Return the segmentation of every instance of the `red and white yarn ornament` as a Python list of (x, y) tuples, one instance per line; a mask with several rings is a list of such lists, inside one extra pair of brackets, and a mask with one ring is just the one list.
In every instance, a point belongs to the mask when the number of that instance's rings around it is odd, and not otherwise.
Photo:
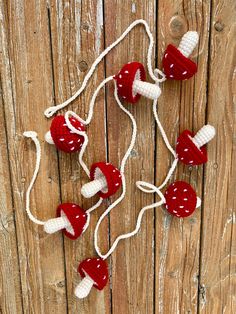
[(182, 38), (180, 44), (178, 48), (172, 45), (168, 45), (163, 57), (163, 69), (167, 79), (178, 80), (186, 80), (191, 78), (197, 71), (197, 66), (192, 60), (188, 58), (197, 45), (199, 38), (198, 33), (194, 31), (187, 31)]
[(48, 234), (54, 233), (60, 230), (62, 230), (65, 235), (69, 238), (73, 240), (77, 239), (84, 231), (86, 227), (87, 219), (87, 214), (79, 205), (72, 203), (64, 203), (59, 205), (56, 212), (57, 216), (57, 218), (50, 219), (44, 223), (44, 229)]
[[(79, 205), (72, 203), (65, 203), (58, 206), (56, 217), (44, 222), (35, 218), (30, 211), (30, 193), (37, 176), (39, 169), (41, 153), (40, 145), (35, 132), (25, 132), (24, 136), (32, 138), (36, 146), (37, 155), (35, 171), (26, 194), (26, 211), (29, 217), (33, 222), (43, 225), (46, 232), (53, 233), (59, 230), (63, 230), (64, 234), (72, 239), (76, 239), (85, 231), (89, 224), (90, 213), (101, 204), (102, 200), (114, 194), (122, 185), (122, 193), (103, 213), (98, 220), (94, 233), (94, 245), (99, 258), (89, 258), (80, 263), (78, 271), (83, 279), (74, 291), (78, 298), (85, 298), (93, 286), (99, 290), (103, 289), (108, 281), (108, 268), (105, 260), (112, 254), (120, 240), (134, 236), (140, 228), (143, 216), (146, 210), (164, 205), (169, 213), (179, 218), (187, 217), (192, 214), (195, 209), (201, 204), (193, 188), (188, 183), (181, 181), (174, 182), (166, 190), (164, 194), (161, 192), (173, 174), (179, 160), (186, 164), (197, 165), (207, 161), (204, 145), (214, 137), (215, 133), (214, 128), (210, 126), (205, 126), (194, 136), (190, 131), (184, 131), (179, 137), (175, 151), (170, 144), (157, 114), (157, 100), (161, 94), (160, 83), (168, 79), (184, 80), (192, 77), (197, 71), (197, 65), (188, 58), (197, 44), (198, 36), (196, 32), (189, 32), (184, 35), (178, 49), (171, 45), (167, 47), (163, 60), (164, 73), (157, 69), (152, 70), (152, 52), (154, 40), (148, 24), (143, 20), (135, 20), (117, 40), (103, 51), (95, 61), (86, 75), (80, 89), (70, 98), (61, 104), (48, 108), (45, 112), (45, 117), (51, 117), (59, 110), (65, 107), (78, 97), (86, 87), (88, 81), (101, 61), (107, 53), (123, 40), (128, 33), (138, 24), (143, 24), (150, 40), (147, 56), (147, 67), (149, 75), (154, 83), (145, 82), (146, 76), (144, 66), (138, 62), (130, 62), (124, 65), (118, 73), (105, 79), (96, 89), (91, 99), (88, 116), (85, 121), (72, 111), (67, 111), (65, 116), (58, 116), (53, 119), (50, 130), (44, 138), (51, 144), (55, 144), (57, 148), (65, 152), (79, 152), (79, 162), (90, 179), (81, 189), (81, 194), (85, 197), (91, 197), (97, 193), (100, 197), (99, 202), (85, 212)], [(125, 197), (126, 187), (124, 171), (127, 160), (134, 146), (137, 132), (136, 122), (133, 116), (121, 103), (119, 97), (125, 101), (135, 104), (143, 96), (153, 100), (153, 114), (165, 144), (173, 156), (174, 160), (165, 179), (159, 187), (143, 181), (137, 181), (136, 186), (145, 193), (157, 193), (160, 199), (155, 203), (143, 207), (139, 213), (135, 229), (127, 234), (122, 234), (117, 237), (106, 254), (102, 254), (98, 246), (98, 229), (103, 220), (118, 203)], [(119, 106), (131, 119), (133, 130), (130, 144), (121, 162), (120, 169), (115, 168), (112, 164), (104, 162), (94, 163), (89, 171), (83, 160), (83, 155), (88, 143), (88, 138), (85, 127), (91, 122), (96, 98), (100, 90), (111, 80), (115, 83), (114, 96)]]
[[(54, 144), (57, 148), (58, 149), (67, 153), (72, 153), (80, 151), (81, 148), (84, 141), (84, 137), (81, 135), (76, 134), (68, 128), (67, 123), (66, 125), (65, 117), (61, 115), (57, 115), (59, 116), (54, 117), (51, 123), (50, 129), (45, 135), (45, 140), (50, 144)], [(70, 118), (71, 123), (78, 131), (85, 132), (85, 126), (79, 121), (74, 118)]]
[(205, 145), (214, 138), (215, 134), (215, 128), (210, 125), (205, 125), (199, 130), (195, 136), (188, 130), (183, 131), (180, 135), (177, 140), (176, 149), (177, 156), (179, 160), (183, 163), (187, 165), (193, 165), (193, 166), (202, 164), (207, 162), (207, 153)]
[(111, 196), (117, 192), (117, 191), (121, 186), (122, 185), (121, 174), (119, 170), (111, 164), (106, 162), (100, 162), (96, 163), (91, 166), (90, 175), (91, 182), (84, 184), (81, 189), (81, 193), (84, 197), (89, 198), (93, 196), (97, 193), (102, 198), (107, 198)]
[(124, 65), (117, 75), (113, 76), (117, 83), (118, 95), (124, 100), (130, 103), (136, 103), (140, 99), (141, 95), (147, 98), (152, 99), (158, 99), (161, 94), (161, 90), (158, 84), (149, 83), (145, 81), (146, 76), (144, 67), (141, 63), (137, 62), (130, 62)]
[(196, 192), (194, 190), (191, 185), (183, 181), (176, 181), (170, 185), (167, 189), (164, 194), (165, 200), (165, 204), (164, 204), (168, 212), (173, 215), (177, 217), (182, 218), (190, 216), (201, 203), (201, 200), (196, 196)]
[(92, 287), (94, 287), (99, 290), (102, 290), (106, 285), (108, 281), (108, 269), (106, 261), (100, 258), (87, 258), (80, 263), (78, 267), (78, 271), (82, 279), (82, 280), (77, 286), (75, 290), (75, 295), (79, 298), (85, 298), (89, 294)]

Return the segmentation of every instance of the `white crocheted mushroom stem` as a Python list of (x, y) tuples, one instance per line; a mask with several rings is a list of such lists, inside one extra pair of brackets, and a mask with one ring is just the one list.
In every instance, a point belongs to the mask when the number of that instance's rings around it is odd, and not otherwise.
[(202, 127), (192, 139), (192, 140), (196, 146), (200, 148), (206, 144), (214, 138), (216, 132), (214, 127), (210, 125), (206, 125)]
[(201, 200), (198, 196), (197, 199), (196, 208), (199, 208), (201, 205)]
[(184, 56), (188, 58), (193, 51), (197, 45), (198, 44), (199, 36), (197, 32), (195, 31), (188, 31), (188, 32), (184, 34), (179, 45), (178, 49)]
[(46, 142), (53, 145), (54, 143), (53, 139), (52, 139), (50, 131), (49, 131), (45, 134), (45, 138)]
[(161, 93), (161, 90), (157, 84), (146, 82), (139, 80), (135, 80), (133, 83), (133, 88), (134, 94), (141, 94), (141, 95), (150, 99), (158, 99)]
[(78, 285), (75, 290), (75, 296), (81, 299), (87, 297), (91, 290), (91, 289), (95, 282), (94, 282), (87, 274)]
[(84, 185), (83, 185), (81, 189), (81, 193), (85, 198), (89, 198), (93, 196), (98, 192), (107, 187), (107, 182), (105, 177), (103, 176), (100, 177)]
[(68, 228), (70, 225), (70, 223), (66, 216), (61, 216), (63, 217), (54, 218), (49, 220), (45, 222), (44, 227), (44, 231), (49, 234), (51, 234), (56, 232), (65, 228)]

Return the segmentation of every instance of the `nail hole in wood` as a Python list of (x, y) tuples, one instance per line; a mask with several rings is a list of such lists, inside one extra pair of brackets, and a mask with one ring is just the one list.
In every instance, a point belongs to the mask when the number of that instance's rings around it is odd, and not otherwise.
[(79, 69), (82, 73), (83, 72), (87, 71), (88, 67), (88, 65), (85, 61), (81, 61), (80, 63), (79, 61)]
[(224, 27), (224, 25), (220, 22), (216, 22), (214, 26), (215, 30), (218, 32), (219, 32), (223, 31)]

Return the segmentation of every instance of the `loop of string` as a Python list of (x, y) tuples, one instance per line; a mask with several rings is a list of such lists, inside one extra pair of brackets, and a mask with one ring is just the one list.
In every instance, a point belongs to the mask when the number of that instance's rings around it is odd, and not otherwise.
[[(117, 203), (115, 202), (106, 210), (100, 218), (95, 228), (94, 237), (94, 241), (95, 249), (97, 253), (101, 258), (106, 259), (111, 255), (116, 248), (120, 240), (129, 238), (137, 234), (140, 228), (143, 216), (146, 211), (146, 210), (161, 206), (161, 205), (165, 203), (165, 199), (163, 194), (162, 193), (159, 188), (156, 187), (156, 186), (146, 182), (142, 181), (137, 181), (136, 184), (138, 188), (144, 192), (149, 193), (157, 193), (161, 200), (157, 202), (146, 206), (141, 209), (138, 216), (136, 223), (136, 226), (134, 230), (128, 233), (119, 235), (115, 240), (112, 245), (108, 252), (105, 254), (101, 253), (97, 243), (97, 235), (98, 229), (100, 224), (104, 218), (109, 212)], [(122, 176), (122, 182), (124, 178)], [(147, 187), (148, 189), (145, 188)]]
[(152, 61), (152, 50), (154, 45), (154, 41), (153, 36), (150, 30), (149, 26), (145, 20), (139, 19), (130, 24), (129, 26), (118, 39), (105, 49), (98, 57), (94, 62), (85, 77), (79, 90), (71, 97), (64, 102), (58, 105), (47, 108), (44, 113), (47, 118), (53, 116), (58, 110), (62, 109), (68, 105), (78, 97), (82, 93), (86, 86), (90, 78), (93, 74), (97, 66), (106, 55), (127, 36), (127, 35), (136, 25), (140, 24), (144, 25), (147, 34), (149, 38), (149, 44), (147, 56), (147, 63), (148, 71), (150, 76), (153, 80), (157, 84), (166, 80), (165, 74), (158, 69), (155, 69), (153, 73), (151, 61)]

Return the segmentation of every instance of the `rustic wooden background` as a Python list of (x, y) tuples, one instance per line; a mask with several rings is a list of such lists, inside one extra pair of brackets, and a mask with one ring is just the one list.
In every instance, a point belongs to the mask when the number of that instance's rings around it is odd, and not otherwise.
[[(0, 311), (5, 314), (24, 313), (99, 313), (145, 314), (156, 313), (174, 314), (179, 313), (236, 313), (236, 244), (235, 187), (236, 183), (235, 120), (236, 82), (235, 73), (236, 0), (213, 0), (209, 1), (191, 0), (132, 0), (97, 0), (46, 0), (0, 0), (1, 50), (0, 175)], [(100, 294), (94, 289), (89, 297), (81, 301), (74, 297), (73, 290), (80, 279), (76, 271), (79, 261), (94, 254), (93, 241), (93, 229), (98, 218), (105, 208), (100, 208), (92, 217), (90, 229), (74, 243), (60, 234), (48, 235), (39, 227), (30, 222), (24, 210), (25, 191), (32, 176), (35, 159), (35, 148), (31, 141), (23, 138), (22, 133), (26, 130), (37, 130), (42, 146), (42, 162), (39, 176), (32, 194), (32, 208), (35, 215), (45, 220), (54, 216), (57, 205), (63, 201), (74, 201), (86, 208), (96, 200), (85, 201), (80, 195), (80, 187), (87, 180), (77, 161), (78, 155), (65, 155), (43, 141), (50, 124), (43, 114), (46, 107), (62, 102), (76, 92), (93, 61), (105, 47), (112, 43), (132, 21), (138, 18), (145, 18), (150, 25), (156, 39), (156, 48), (153, 66), (159, 65), (167, 43), (178, 43), (181, 36), (189, 29), (198, 31), (200, 35), (200, 44), (194, 56), (199, 68), (197, 75), (187, 82), (164, 82), (158, 108), (160, 118), (173, 145), (179, 132), (186, 128), (196, 131), (207, 121), (216, 127), (217, 136), (208, 147), (209, 161), (207, 165), (193, 168), (179, 165), (175, 178), (186, 180), (194, 186), (203, 201), (201, 208), (189, 218), (182, 220), (171, 217), (159, 209), (146, 212), (139, 235), (120, 244), (109, 262), (111, 278), (110, 283)], [(105, 250), (118, 234), (127, 232), (133, 228), (140, 208), (152, 202), (154, 197), (137, 191), (134, 182), (140, 179), (157, 184), (164, 178), (171, 163), (171, 157), (165, 146), (155, 125), (151, 110), (151, 102), (143, 98), (136, 106), (126, 105), (134, 115), (138, 124), (137, 142), (127, 165), (127, 178), (128, 186), (126, 198), (111, 214), (100, 230), (100, 245)], [(88, 130), (90, 141), (86, 154), (87, 165), (106, 158), (118, 166), (128, 145), (131, 131), (130, 121), (116, 106), (111, 85), (105, 92), (100, 93), (96, 105), (94, 118)], [(86, 116), (91, 95), (98, 83), (106, 76), (116, 73), (123, 64), (134, 59), (144, 63), (149, 42), (141, 25), (135, 29), (101, 64), (91, 80), (87, 90), (69, 107), (82, 116)]]

